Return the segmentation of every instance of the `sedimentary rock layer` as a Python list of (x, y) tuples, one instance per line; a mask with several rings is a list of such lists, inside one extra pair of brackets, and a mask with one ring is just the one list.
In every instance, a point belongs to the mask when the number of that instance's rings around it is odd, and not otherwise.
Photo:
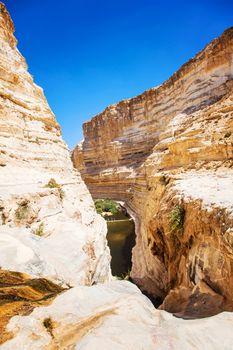
[(135, 218), (137, 239), (133, 254), (133, 265), (131, 276), (142, 288), (162, 302), (162, 308), (185, 317), (199, 317), (215, 314), (223, 310), (233, 310), (233, 249), (232, 238), (233, 216), (233, 172), (232, 168), (233, 150), (232, 144), (233, 140), (233, 28), (229, 28), (218, 38), (214, 40), (192, 59), (178, 70), (170, 79), (160, 86), (145, 92), (137, 97), (114, 104), (83, 125), (84, 141), (74, 149), (72, 157), (74, 164), (80, 171), (93, 196), (97, 198), (108, 197), (125, 201), (126, 206)]
[(13, 338), (13, 333), (8, 331), (7, 328), (8, 321), (15, 315), (29, 315), (36, 306), (49, 305), (56, 295), (62, 292), (64, 290), (59, 286), (54, 284), (47, 280), (42, 278), (34, 279), (30, 278), (28, 275), (11, 271), (0, 270), (0, 346), (8, 340)]
[(110, 275), (109, 264), (109, 250), (106, 243), (106, 225), (104, 221), (95, 211), (92, 199), (78, 172), (73, 170), (68, 149), (61, 137), (60, 129), (48, 104), (41, 88), (36, 85), (27, 70), (27, 66), (24, 59), (17, 49), (14, 34), (14, 26), (8, 13), (3, 4), (0, 4), (0, 264), (2, 268), (25, 272), (38, 277), (42, 276), (50, 278), (59, 283), (73, 285), (78, 283), (90, 285), (95, 282), (108, 280)]
[(17, 42), (14, 36), (14, 25), (4, 5), (0, 2), (0, 330), (0, 344), (15, 335), (6, 329), (7, 323), (12, 316), (29, 314), (34, 307), (47, 304), (60, 292), (75, 285), (91, 285), (95, 283), (108, 281), (111, 277), (109, 262), (110, 258), (106, 240), (106, 222), (96, 213), (91, 196), (77, 171), (73, 167), (68, 149), (61, 137), (60, 129), (43, 93), (42, 89), (36, 85), (28, 72), (26, 63), (16, 46)]

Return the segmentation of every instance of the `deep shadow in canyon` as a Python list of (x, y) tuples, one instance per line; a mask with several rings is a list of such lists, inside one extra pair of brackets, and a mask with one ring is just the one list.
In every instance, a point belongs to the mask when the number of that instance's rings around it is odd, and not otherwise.
[(128, 273), (131, 269), (132, 265), (131, 257), (132, 259), (132, 249), (135, 244), (135, 227), (133, 219), (126, 215), (121, 215), (121, 219), (109, 220), (107, 222), (108, 232), (107, 237), (108, 243), (110, 250), (112, 258), (111, 262), (111, 266), (112, 272), (114, 276), (122, 277)]
[(120, 278), (124, 278), (137, 285), (141, 290), (143, 294), (147, 296), (157, 309), (162, 303), (164, 301), (160, 298), (155, 298), (150, 294), (140, 288), (140, 286), (135, 283), (130, 276), (130, 272), (132, 267), (132, 250), (135, 245), (136, 234), (135, 233), (135, 224), (133, 218), (129, 214), (126, 209), (122, 205), (120, 212), (110, 218), (105, 217), (107, 224), (108, 229), (107, 238), (108, 243), (112, 259), (111, 260), (111, 266), (112, 274)]

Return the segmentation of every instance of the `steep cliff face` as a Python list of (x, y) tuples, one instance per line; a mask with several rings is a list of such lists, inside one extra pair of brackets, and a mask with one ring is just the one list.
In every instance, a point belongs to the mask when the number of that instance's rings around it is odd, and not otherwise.
[(3, 4), (0, 4), (0, 264), (2, 268), (29, 273), (35, 276), (41, 276), (48, 277), (60, 283), (72, 285), (79, 283), (89, 285), (95, 282), (108, 280), (110, 275), (109, 264), (109, 251), (105, 240), (106, 230), (105, 222), (95, 211), (91, 197), (79, 174), (73, 169), (68, 150), (61, 137), (60, 129), (40, 87), (36, 85), (27, 70), (27, 66), (24, 59), (16, 48), (16, 40), (13, 35), (14, 26), (8, 13)]
[(0, 2), (0, 345), (15, 336), (7, 330), (7, 322), (15, 315), (28, 315), (35, 307), (49, 304), (58, 293), (74, 285), (90, 285), (100, 282), (107, 282), (111, 276), (109, 263), (110, 257), (106, 241), (106, 225), (104, 220), (96, 213), (92, 199), (78, 172), (73, 167), (68, 149), (61, 137), (60, 129), (41, 89), (34, 82), (27, 70), (26, 62), (17, 49), (13, 23), (4, 5)]
[(80, 171), (93, 196), (97, 198), (108, 197), (125, 201), (126, 206), (135, 218), (137, 239), (133, 254), (133, 265), (131, 276), (142, 288), (163, 302), (161, 308), (186, 317), (199, 317), (215, 314), (223, 310), (233, 310), (232, 276), (233, 272), (233, 247), (232, 243), (233, 203), (231, 193), (233, 189), (233, 176), (232, 165), (233, 149), (232, 145), (233, 125), (233, 28), (229, 28), (218, 38), (214, 40), (162, 85), (147, 91), (141, 95), (109, 107), (103, 112), (83, 125), (84, 141), (74, 149), (72, 157), (74, 164)]

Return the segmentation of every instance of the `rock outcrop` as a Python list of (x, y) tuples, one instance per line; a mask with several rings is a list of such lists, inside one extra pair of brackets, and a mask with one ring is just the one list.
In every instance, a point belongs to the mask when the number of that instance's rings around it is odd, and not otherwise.
[(43, 93), (42, 89), (36, 85), (27, 70), (26, 62), (17, 49), (13, 23), (4, 5), (0, 2), (0, 331), (0, 344), (13, 336), (6, 330), (7, 322), (12, 316), (29, 314), (36, 306), (48, 304), (59, 292), (76, 285), (84, 285), (89, 286), (96, 283), (108, 282), (111, 278), (109, 249), (106, 240), (107, 227), (104, 219), (96, 213), (91, 196), (77, 171), (73, 167), (68, 149), (61, 137), (60, 129)]
[(137, 97), (114, 104), (83, 125), (84, 141), (74, 149), (72, 157), (74, 164), (80, 171), (90, 191), (95, 198), (102, 198), (106, 197), (125, 201), (125, 205), (135, 218), (137, 238), (132, 257), (133, 265), (131, 276), (138, 285), (156, 298), (162, 303), (161, 308), (181, 316), (191, 318), (213, 315), (225, 310), (233, 311), (233, 198), (231, 194), (233, 190), (233, 48), (233, 28), (229, 28), (218, 38), (214, 40), (192, 59), (181, 67), (170, 79), (160, 86), (147, 91)]
[(10, 350), (15, 348), (19, 350), (44, 349), (75, 349), (86, 350), (93, 349), (146, 350), (177, 350), (198, 349), (217, 350), (221, 349), (230, 350), (232, 346), (232, 325), (233, 319), (232, 314), (226, 313), (202, 320), (191, 320), (187, 321), (176, 318), (164, 311), (157, 311), (147, 298), (131, 283), (124, 281), (116, 281), (91, 287), (76, 287), (58, 296), (51, 305), (35, 309), (29, 316), (16, 316), (12, 318), (7, 329), (16, 336), (1, 346), (1, 350)]
[(30, 314), (34, 308), (44, 305), (49, 305), (56, 295), (62, 292), (64, 289), (57, 285), (43, 278), (33, 279), (28, 275), (16, 272), (0, 270), (0, 345), (13, 338), (13, 333), (7, 330), (7, 325), (9, 321), (13, 316), (26, 315)]
[(0, 9), (0, 179), (0, 267), (30, 274), (36, 277), (47, 277), (58, 283), (72, 285), (81, 284), (90, 285), (96, 282), (107, 281), (110, 275), (109, 263), (110, 257), (105, 238), (106, 234), (106, 225), (104, 221), (95, 211), (92, 199), (79, 174), (73, 168), (68, 150), (61, 137), (60, 129), (40, 87), (35, 84), (27, 70), (27, 66), (24, 59), (16, 48), (16, 40), (13, 35), (14, 27), (10, 17), (2, 3)]

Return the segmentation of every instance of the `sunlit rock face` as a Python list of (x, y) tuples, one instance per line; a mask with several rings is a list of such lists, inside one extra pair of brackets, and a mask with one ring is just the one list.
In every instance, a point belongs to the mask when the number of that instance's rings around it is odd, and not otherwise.
[(41, 88), (36, 85), (27, 70), (27, 66), (16, 46), (16, 40), (13, 34), (14, 26), (8, 13), (2, 3), (0, 9), (0, 267), (27, 273), (35, 277), (47, 277), (60, 284), (69, 285), (83, 284), (90, 285), (96, 282), (103, 282), (108, 280), (110, 275), (109, 263), (110, 259), (109, 250), (106, 243), (106, 226), (105, 222), (95, 211), (92, 199), (78, 172), (74, 170), (67, 147), (61, 138), (60, 129), (48, 104)]
[(113, 282), (91, 287), (82, 286), (74, 288), (59, 295), (51, 305), (34, 309), (30, 316), (14, 316), (8, 324), (7, 330), (12, 337), (0, 347), (4, 350), (9, 350), (17, 348), (17, 350), (66, 349), (89, 350), (100, 349), (109, 350), (113, 349), (126, 350), (176, 350), (199, 349), (216, 350), (220, 349), (228, 350), (232, 348), (233, 335), (232, 331), (233, 313), (227, 313), (200, 320), (185, 320), (179, 319), (164, 311), (156, 310), (147, 298), (141, 294), (137, 287), (127, 281), (113, 281)]
[(162, 301), (162, 308), (181, 316), (190, 318), (207, 316), (233, 309), (233, 195), (233, 172), (232, 168), (233, 146), (233, 28), (229, 28), (218, 38), (214, 40), (162, 85), (147, 91), (137, 97), (115, 104), (83, 125), (84, 141), (74, 149), (72, 156), (74, 164), (81, 172), (92, 195), (97, 198), (109, 197), (123, 201), (135, 219), (137, 239), (133, 254), (133, 266), (131, 275), (140, 287)]
[(14, 334), (7, 329), (8, 322), (14, 315), (21, 316), (29, 315), (35, 307), (43, 306), (47, 306), (51, 303), (55, 296), (62, 292), (65, 289), (43, 278), (32, 278), (28, 275), (22, 273), (4, 270), (0, 269), (0, 346), (8, 340), (13, 338)]

